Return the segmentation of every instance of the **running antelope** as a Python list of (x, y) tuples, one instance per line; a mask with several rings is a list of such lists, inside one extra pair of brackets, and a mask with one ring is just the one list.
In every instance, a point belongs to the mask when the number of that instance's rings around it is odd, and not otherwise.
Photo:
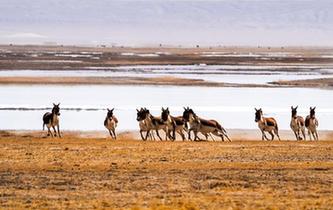
[(304, 118), (301, 116), (297, 116), (297, 110), (298, 106), (295, 107), (291, 106), (291, 119), (290, 126), (295, 135), (297, 140), (302, 140), (301, 133), (302, 133), (304, 140), (306, 140), (305, 131), (305, 125)]
[(181, 135), (183, 142), (185, 139), (184, 131), (188, 130), (187, 129), (186, 125), (187, 125), (183, 117), (182, 116), (174, 117), (170, 115), (170, 113), (169, 108), (164, 109), (162, 106), (161, 120), (166, 126), (166, 131), (168, 136), (170, 136), (170, 132), (172, 131), (173, 135), (172, 140), (175, 140), (176, 138), (175, 134), (177, 133), (180, 135)]
[[(266, 135), (265, 136), (265, 131), (269, 133), (271, 136), (272, 137), (271, 140), (274, 140), (274, 134), (278, 137), (279, 141), (280, 139), (278, 132), (278, 126), (276, 120), (273, 118), (267, 118), (263, 117), (263, 113), (261, 107), (260, 109), (256, 109), (255, 107), (256, 114), (255, 112), (255, 122), (257, 122), (259, 128), (262, 133), (262, 140), (266, 139), (267, 141), (268, 139)], [(274, 131), (274, 133), (272, 132)]]
[[(162, 139), (160, 136), (158, 131), (162, 129), (163, 130), (165, 131), (165, 125), (160, 119), (160, 118), (152, 116), (150, 113), (151, 112), (147, 109), (145, 108), (140, 112), (138, 112), (137, 119), (138, 121), (142, 121), (144, 120), (147, 130), (146, 137), (142, 139), (146, 141), (149, 135), (152, 130), (156, 130), (155, 131), (159, 139), (162, 140)], [(143, 138), (142, 133), (140, 129), (140, 133)], [(166, 141), (167, 139), (167, 133), (166, 135)]]
[(117, 126), (118, 122), (117, 118), (113, 115), (114, 108), (112, 109), (107, 109), (107, 115), (104, 121), (104, 125), (108, 130), (110, 134), (111, 138), (115, 139), (117, 138), (115, 130)]
[[(47, 136), (50, 136), (50, 134), (53, 138), (53, 134), (51, 131), (51, 127), (53, 128), (54, 132), (54, 136), (57, 136), (57, 132), (58, 134), (58, 135), (61, 139), (61, 136), (59, 126), (60, 106), (59, 108), (60, 104), (60, 103), (56, 105), (56, 104), (53, 103), (53, 105), (52, 112), (46, 112), (43, 116), (43, 131), (45, 128), (45, 124), (48, 129), (48, 133)], [(55, 127), (57, 127), (57, 131), (56, 131)]]
[(193, 110), (188, 107), (186, 108), (184, 107), (183, 117), (190, 125), (190, 129), (188, 130), (189, 138), (190, 140), (190, 131), (194, 131), (194, 140), (201, 140), (198, 136), (198, 132), (202, 133), (205, 137), (207, 141), (208, 140), (208, 136), (209, 134), (212, 138), (215, 142), (215, 140), (210, 134), (212, 133), (213, 135), (221, 137), (222, 141), (224, 141), (224, 137), (226, 137), (230, 142), (231, 140), (228, 136), (225, 129), (215, 120), (207, 120), (200, 118), (195, 114)]
[(305, 120), (305, 125), (308, 131), (308, 134), (311, 141), (311, 133), (313, 137), (315, 139), (313, 140), (318, 140), (318, 136), (317, 129), (319, 123), (315, 116), (315, 111), (316, 107), (312, 108), (311, 106), (310, 108), (310, 115), (307, 116)]
[(148, 132), (149, 131), (151, 130), (148, 127), (146, 120), (145, 121), (146, 117), (145, 111), (142, 107), (140, 110), (136, 109), (137, 113), (137, 120), (139, 123), (140, 133), (142, 140), (146, 140), (143, 135), (143, 132), (147, 132), (148, 133), (148, 137), (149, 136), (151, 140), (155, 140), (155, 135), (154, 137), (153, 132), (149, 133)]

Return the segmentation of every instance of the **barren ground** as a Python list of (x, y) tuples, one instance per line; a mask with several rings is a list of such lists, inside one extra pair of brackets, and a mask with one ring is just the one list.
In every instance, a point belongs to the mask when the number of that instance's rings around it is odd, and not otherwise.
[(193, 79), (181, 78), (170, 76), (166, 76), (153, 78), (143, 77), (130, 77), (126, 76), (122, 77), (118, 76), (119, 77), (20, 77), (14, 76), (16, 77), (0, 77), (0, 84), (9, 85), (13, 84), (24, 85), (33, 85), (37, 84), (42, 85), (102, 85), (157, 85), (180, 86), (193, 86), (216, 87), (275, 87), (261, 84), (244, 84), (232, 83), (212, 82), (206, 81), (202, 79)]
[(134, 140), (126, 134), (115, 141), (103, 138), (79, 138), (74, 135), (65, 135), (63, 139), (39, 138), (29, 135), (13, 135), (7, 132), (1, 132), (0, 143), (0, 198), (1, 208), (16, 209), (30, 208), (41, 209), (61, 209), (66, 208), (79, 209), (201, 209), (330, 209), (333, 205), (333, 141), (305, 142), (287, 141), (277, 142), (248, 141), (220, 142), (145, 142)]
[(300, 80), (286, 81), (282, 81), (270, 82), (270, 84), (278, 85), (279, 86), (298, 87), (308, 87), (325, 88), (332, 89), (333, 87), (333, 78), (322, 78), (320, 79), (316, 79)]
[[(262, 66), (271, 66), (280, 67), (278, 71), (311, 71), (320, 68), (328, 69), (333, 67), (332, 49), (311, 47), (306, 48), (298, 47), (221, 47), (199, 48), (142, 48), (120, 47), (108, 47), (104, 48), (92, 47), (64, 46), (0, 45), (0, 70), (91, 70), (89, 69), (101, 70), (110, 69), (111, 67), (131, 65), (194, 65), (205, 64), (209, 65)], [(93, 84), (108, 85), (166, 85), (189, 86), (226, 87), (301, 87), (332, 88), (332, 83), (331, 79), (296, 81), (281, 81), (271, 82), (275, 85), (251, 84), (223, 83), (192, 79), (185, 79), (173, 77), (144, 78), (138, 77), (34, 77), (0, 77), (0, 84), (48, 84), (71, 85), (89, 85)], [(274, 68), (268, 71), (275, 72)]]
[[(330, 57), (333, 49), (329, 48), (275, 47), (229, 47), (199, 48), (147, 48), (113, 47), (102, 48), (92, 47), (62, 46), (49, 46), (17, 45), (13, 46), (7, 45), (0, 45), (0, 70), (23, 69), (63, 70), (84, 69), (88, 67), (104, 68), (127, 65), (191, 65), (196, 64), (219, 65), (266, 65), (283, 66), (287, 65), (314, 66), (322, 65), (327, 66), (332, 66), (333, 61), (333, 57)], [(224, 57), (214, 56), (215, 53), (229, 56)], [(161, 54), (157, 56), (149, 56), (157, 52)], [(261, 54), (261, 57), (251, 56), (254, 54)], [(138, 54), (144, 56), (134, 56), (131, 54)], [(330, 55), (325, 57), (321, 55)]]

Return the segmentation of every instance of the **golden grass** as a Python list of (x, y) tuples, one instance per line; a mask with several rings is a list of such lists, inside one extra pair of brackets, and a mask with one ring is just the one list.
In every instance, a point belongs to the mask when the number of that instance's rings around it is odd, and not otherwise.
[(15, 209), (34, 208), (39, 209), (62, 208), (101, 209), (287, 209), (328, 209), (333, 207), (333, 141), (307, 142), (280, 142), (238, 141), (230, 143), (224, 142), (145, 142), (122, 138), (116, 141), (108, 139), (86, 139), (70, 136), (60, 139), (10, 136), (3, 133), (0, 139), (0, 198), (1, 208)]

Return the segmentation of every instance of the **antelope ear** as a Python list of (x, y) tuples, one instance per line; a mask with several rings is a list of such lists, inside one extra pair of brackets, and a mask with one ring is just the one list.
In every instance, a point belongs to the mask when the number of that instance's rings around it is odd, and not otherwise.
[(55, 105), (57, 104), (53, 103), (54, 106), (57, 106)]
[(257, 110), (258, 112), (257, 108), (254, 108), (256, 112)]
[(295, 108), (296, 110), (298, 108), (298, 104)]
[(60, 106), (60, 104), (59, 102), (57, 106)]
[(107, 110), (108, 111), (110, 111), (108, 107)]
[(114, 109), (114, 108), (112, 108), (111, 110), (113, 113)]
[(313, 107), (310, 107), (310, 111), (312, 108)]
[(291, 109), (293, 109), (293, 106), (291, 106)]
[(169, 107), (168, 106), (166, 110), (169, 111)]
[(140, 110), (136, 109), (137, 112), (140, 112), (138, 111)]
[(164, 109), (163, 106), (161, 110), (162, 110), (163, 113)]
[(313, 109), (314, 111), (316, 109), (316, 105)]

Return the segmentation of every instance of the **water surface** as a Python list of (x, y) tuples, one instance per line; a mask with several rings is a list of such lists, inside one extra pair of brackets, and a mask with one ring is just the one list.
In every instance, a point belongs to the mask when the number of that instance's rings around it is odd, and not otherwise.
[[(87, 86), (83, 85), (73, 86), (64, 86), (52, 85), (48, 86), (38, 85), (1, 85), (0, 90), (0, 129), (42, 129), (42, 116), (45, 111), (39, 109), (51, 107), (53, 103), (61, 102), (61, 108), (71, 109), (61, 111), (61, 128), (68, 130), (104, 130), (103, 121), (106, 114), (106, 108), (115, 108), (115, 113), (119, 120), (119, 130), (133, 130), (139, 128), (136, 119), (136, 108), (143, 107), (149, 108), (154, 115), (160, 115), (161, 106), (169, 107), (173, 115), (181, 115), (184, 106), (190, 106), (200, 117), (217, 119), (225, 128), (241, 128), (252, 129), (257, 127), (254, 121), (254, 107), (263, 108), (265, 115), (275, 117), (281, 129), (289, 129), (290, 115), (290, 106), (299, 104), (299, 114), (305, 117), (310, 106), (316, 106), (319, 123), (319, 129), (333, 129), (333, 101), (332, 92), (329, 90), (302, 88), (231, 88), (150, 86), (101, 86), (97, 85)], [(9, 110), (13, 108), (31, 108), (27, 111)], [(82, 111), (71, 110), (75, 108)]]
[(42, 70), (16, 70), (0, 71), (0, 76), (47, 77), (127, 77), (163, 77), (170, 76), (182, 78), (197, 79), (201, 79), (212, 82), (236, 83), (241, 84), (266, 84), (270, 82), (282, 80), (289, 80), (312, 79), (327, 77), (333, 77), (333, 72), (329, 69), (312, 69), (308, 67), (304, 69), (293, 69), (287, 66), (278, 68), (273, 66), (247, 66), (232, 66), (224, 65), (208, 66), (192, 65), (176, 66), (163, 65), (159, 66), (132, 66), (112, 67), (103, 70), (99, 69), (91, 70), (88, 69), (84, 70), (54, 70), (50, 71)]

